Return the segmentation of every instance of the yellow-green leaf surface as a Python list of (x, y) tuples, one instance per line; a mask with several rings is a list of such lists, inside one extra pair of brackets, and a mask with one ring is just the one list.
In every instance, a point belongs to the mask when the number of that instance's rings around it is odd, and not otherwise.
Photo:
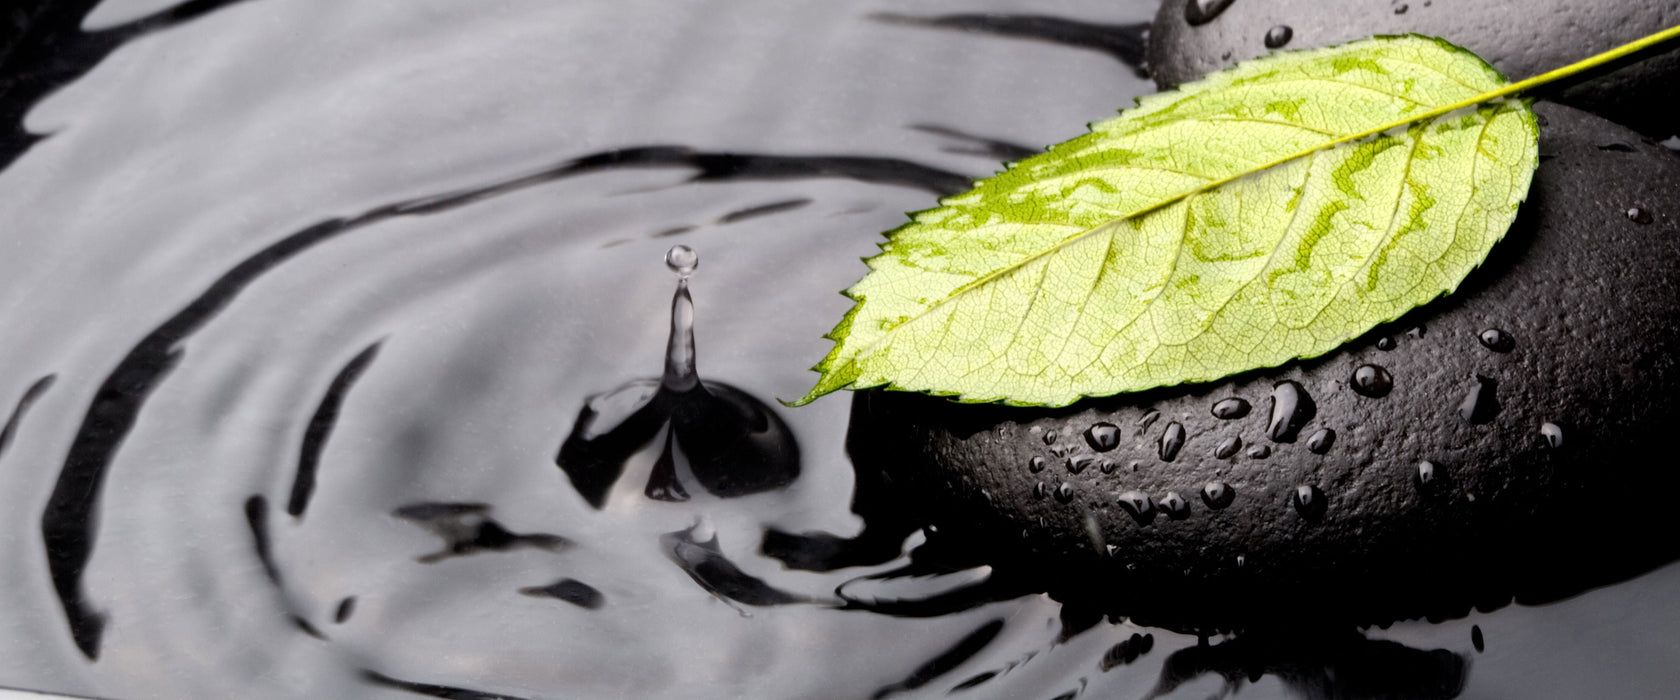
[(801, 402), (841, 388), (887, 387), (952, 396), (964, 401), (1059, 406), (1079, 399), (1215, 378), (1319, 354), (1456, 287), (1509, 228), (1537, 163), (1537, 120), (1525, 101), (1505, 99), (1473, 104), (1509, 83), (1476, 55), (1440, 40), (1413, 35), (1369, 39), (1327, 49), (1276, 54), (1139, 101), (1138, 106), (940, 203), (889, 234), (865, 278), (845, 293), (857, 303), (829, 336), (836, 346), (817, 367), (821, 380)]

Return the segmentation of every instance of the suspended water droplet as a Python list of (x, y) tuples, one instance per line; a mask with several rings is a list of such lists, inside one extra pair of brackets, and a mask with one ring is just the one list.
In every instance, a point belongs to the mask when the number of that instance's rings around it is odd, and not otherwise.
[(1397, 346), (1396, 341), (1390, 336), (1383, 336), (1377, 340), (1376, 345), (1378, 349), (1386, 352), (1394, 350)]
[(1268, 436), (1272, 441), (1282, 443), (1292, 443), (1297, 439), (1299, 432), (1316, 414), (1316, 405), (1301, 385), (1293, 380), (1286, 380), (1276, 384), (1270, 397), (1272, 405), (1268, 425)]
[(1068, 458), (1065, 465), (1069, 473), (1078, 474), (1093, 465), (1097, 463), (1097, 457), (1087, 454), (1080, 454)]
[(1491, 378), (1476, 375), (1476, 387), (1471, 388), (1460, 404), (1458, 410), (1461, 417), (1466, 421), (1477, 424), (1489, 423), (1502, 409), (1497, 397), (1497, 381)]
[(1292, 502), (1297, 512), (1304, 517), (1310, 519), (1315, 519), (1323, 514), (1326, 506), (1324, 495), (1316, 485), (1302, 485), (1297, 487), (1292, 498)]
[(1554, 449), (1563, 447), (1563, 432), (1560, 426), (1550, 422), (1544, 422), (1540, 429), (1540, 433), (1546, 442), (1548, 446)]
[(1214, 417), (1224, 420), (1239, 419), (1248, 415), (1251, 409), (1251, 404), (1242, 398), (1230, 397), (1214, 403), (1211, 408), (1211, 412)]
[(1514, 349), (1516, 342), (1513, 336), (1500, 329), (1490, 327), (1479, 334), (1478, 339), (1482, 345), (1488, 349), (1498, 353), (1508, 353)]
[(1187, 438), (1186, 429), (1179, 422), (1172, 422), (1165, 429), (1160, 439), (1158, 453), (1161, 460), (1171, 462), (1176, 459)]
[(1038, 499), (1043, 499), (1049, 494), (1049, 488), (1045, 482), (1040, 481), (1035, 484), (1033, 491), (1034, 497)]
[(1047, 461), (1042, 456), (1033, 456), (1028, 463), (1028, 468), (1030, 473), (1038, 473), (1043, 471), (1047, 465)]
[(1139, 524), (1149, 524), (1154, 519), (1156, 512), (1151, 498), (1143, 492), (1134, 490), (1120, 494), (1116, 502), (1133, 517)]
[(1264, 44), (1266, 48), (1273, 49), (1281, 48), (1290, 42), (1293, 36), (1293, 28), (1287, 25), (1277, 25), (1268, 30), (1264, 38)]
[(1417, 481), (1420, 486), (1428, 487), (1437, 479), (1437, 467), (1431, 461), (1420, 461), (1417, 466)]
[(1236, 455), (1242, 449), (1242, 441), (1240, 436), (1231, 436), (1218, 444), (1213, 453), (1216, 459), (1226, 459)]
[(1047, 445), (1053, 445), (1058, 439), (1058, 431), (1051, 429), (1053, 430), (1047, 430), (1043, 433), (1042, 438), (1043, 442)]
[(1471, 632), (1471, 639), (1474, 649), (1479, 653), (1483, 652), (1485, 647), (1483, 632), (1478, 625), (1473, 625)]
[(1250, 459), (1265, 459), (1270, 457), (1272, 453), (1270, 446), (1263, 444), (1258, 444), (1250, 447), (1246, 454)]
[[(702, 381), (697, 374), (694, 335), (694, 306), (686, 276), (679, 276), (673, 296), (664, 372), (658, 380), (637, 380), (607, 394), (590, 397), (555, 460), (575, 488), (593, 507), (602, 508), (614, 483), (622, 476), (629, 459), (653, 441), (662, 429), (674, 434), (675, 451), (685, 456), (689, 474), (710, 493), (727, 499), (784, 487), (799, 476), (799, 449), (790, 429), (770, 407), (752, 395), (721, 382)], [(663, 453), (651, 472), (646, 496), (672, 500), (686, 497), (687, 491), (677, 479), (674, 456)], [(678, 246), (667, 257), (679, 274), (697, 264), (692, 249)]]
[(1100, 422), (1093, 425), (1086, 430), (1084, 434), (1085, 439), (1092, 449), (1102, 453), (1115, 449), (1118, 445), (1120, 440), (1120, 430), (1115, 424)]
[(1159, 411), (1154, 409), (1149, 409), (1137, 422), (1137, 435), (1143, 435), (1161, 415)]
[(1062, 482), (1055, 492), (1055, 496), (1057, 500), (1063, 503), (1068, 503), (1072, 501), (1075, 490), (1075, 487), (1070, 483)]
[(1307, 442), (1307, 446), (1310, 451), (1315, 454), (1326, 454), (1333, 446), (1337, 436), (1334, 430), (1326, 428), (1318, 430), (1309, 437)]
[(1182, 520), (1190, 516), (1190, 508), (1189, 503), (1176, 492), (1168, 492), (1160, 501), (1161, 509), (1173, 520)]
[(1215, 19), (1232, 4), (1235, 0), (1187, 0), (1185, 7), (1185, 19), (1190, 26), (1199, 26)]
[(1104, 474), (1111, 474), (1117, 470), (1118, 464), (1112, 460), (1106, 459), (1101, 459), (1099, 462), (1099, 469)]
[(1201, 495), (1205, 505), (1216, 510), (1225, 508), (1233, 502), (1236, 494), (1234, 489), (1224, 482), (1210, 482), (1204, 485)]
[(697, 252), (689, 246), (679, 244), (671, 247), (666, 253), (665, 262), (670, 269), (681, 277), (685, 278), (691, 275), (698, 267), (699, 261)]
[(1356, 368), (1351, 379), (1351, 386), (1356, 393), (1371, 398), (1381, 398), (1390, 393), (1393, 387), (1393, 377), (1386, 368), (1372, 364), (1365, 364)]
[(1653, 217), (1649, 210), (1635, 206), (1626, 210), (1625, 214), (1629, 220), (1642, 225), (1652, 223)]

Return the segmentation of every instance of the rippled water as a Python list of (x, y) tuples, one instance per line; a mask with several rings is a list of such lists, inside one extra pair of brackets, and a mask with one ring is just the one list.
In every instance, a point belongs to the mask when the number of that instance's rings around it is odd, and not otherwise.
[[(1442, 624), (1406, 623), (1287, 654), (1106, 622), (1064, 640), (1059, 605), (1039, 595), (946, 610), (891, 605), (965, 588), (985, 572), (872, 580), (905, 560), (824, 572), (790, 570), (759, 551), (767, 530), (855, 535), (845, 396), (776, 412), (798, 443), (798, 477), (753, 490), (716, 489), (684, 460), (660, 468), (657, 439), (603, 488), (599, 508), (554, 461), (590, 396), (662, 374), (674, 278), (661, 259), (678, 242), (701, 253), (691, 281), (699, 375), (765, 401), (802, 395), (846, 301), (835, 293), (858, 278), (882, 231), (1007, 159), (1071, 136), (1151, 88), (1129, 64), (1149, 1), (1107, 2), (505, 2), (278, 0), (170, 3), (114, 0), (98, 6), (53, 62), (64, 85), (28, 109), (22, 136), (0, 178), (0, 402), (17, 402), (0, 437), (0, 685), (108, 697), (994, 697), (1208, 697), (1239, 686), (1243, 697), (1455, 697), (1539, 697), (1656, 697), (1680, 683), (1676, 566), (1547, 607), (1513, 607)], [(645, 495), (655, 469), (670, 469), (687, 500)]]

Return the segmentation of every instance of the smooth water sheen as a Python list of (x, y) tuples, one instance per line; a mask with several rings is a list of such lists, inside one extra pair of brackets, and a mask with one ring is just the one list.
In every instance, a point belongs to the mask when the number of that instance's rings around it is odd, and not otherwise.
[[(1146, 0), (1021, 2), (934, 0), (901, 7), (855, 2), (449, 2), (225, 1), (110, 0), (58, 32), (75, 50), (14, 56), (4, 69), (56, 90), (6, 92), (22, 120), (0, 174), (5, 253), (0, 256), (0, 398), (9, 410), (0, 437), (1, 685), (111, 698), (953, 698), (1206, 697), (1240, 686), (1244, 698), (1381, 696), (1340, 682), (1335, 660), (1306, 656), (1231, 674), (1254, 652), (1241, 639), (1197, 639), (1120, 622), (1066, 632), (1058, 603), (1036, 595), (988, 603), (985, 569), (887, 577), (907, 560), (858, 566), (845, 547), (866, 525), (849, 511), (854, 477), (843, 446), (850, 396), (787, 410), (773, 400), (800, 396), (847, 301), (835, 293), (858, 279), (882, 232), (1008, 160), (1077, 134), (1150, 88), (1130, 64), (1155, 6)], [(1362, 633), (1374, 643), (1472, 655), (1472, 625), (1488, 633), (1463, 697), (1655, 697), (1680, 684), (1668, 631), (1680, 622), (1680, 566), (1550, 606), (1507, 608), (1437, 625), (1414, 621)], [(1140, 522), (1228, 505), (1242, 494), (1216, 481), (1198, 494), (1105, 494)], [(1305, 387), (1283, 384), (1271, 398), (1271, 440), (1293, 441), (1313, 406)], [(1092, 465), (1079, 455), (1069, 462), (1022, 461), (1048, 500), (1077, 497), (1062, 473)], [(762, 553), (768, 532), (800, 533), (776, 540), (803, 569)], [(1113, 425), (1059, 444), (1118, 444)], [(926, 537), (873, 545), (903, 554)], [(1230, 2), (1198, 2), (1212, 20)]]

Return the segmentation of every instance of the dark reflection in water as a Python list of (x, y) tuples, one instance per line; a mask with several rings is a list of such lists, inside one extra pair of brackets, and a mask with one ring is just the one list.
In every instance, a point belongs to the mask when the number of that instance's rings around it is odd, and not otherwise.
[(808, 602), (804, 597), (777, 589), (764, 581), (748, 574), (726, 558), (721, 550), (715, 533), (707, 533), (702, 540), (699, 534), (701, 525), (661, 536), (660, 542), (670, 559), (704, 589), (723, 600), (761, 607)]
[(569, 578), (563, 578), (549, 585), (528, 587), (520, 589), (521, 594), (533, 597), (542, 597), (558, 599), (588, 610), (595, 610), (601, 608), (605, 602), (604, 596), (600, 591), (585, 583)]
[(1004, 628), (1005, 621), (1001, 619), (989, 621), (966, 636), (949, 649), (919, 667), (907, 678), (879, 689), (871, 697), (877, 700), (905, 691), (917, 689), (946, 674), (977, 654), (995, 639)]
[(48, 375), (39, 379), (30, 386), (19, 400), (10, 416), (0, 431), (0, 456), (4, 455), (14, 437), (19, 426), (32, 405), (50, 388), (56, 379), (56, 375)]
[(526, 547), (558, 552), (572, 543), (564, 537), (541, 533), (514, 533), (489, 517), (490, 506), (477, 503), (422, 503), (402, 507), (393, 512), (394, 516), (413, 522), (444, 541), (444, 550), (419, 557), (416, 561), (429, 564), (456, 557), (468, 556), (485, 552), (497, 552)]
[(999, 14), (954, 14), (935, 16), (921, 16), (886, 12), (873, 15), (876, 20), (889, 23), (949, 29), (1001, 36), (1037, 40), (1102, 52), (1131, 67), (1138, 76), (1145, 77), (1146, 36), (1150, 23), (1141, 23), (1118, 25), (1089, 23), (1056, 16)]
[(813, 200), (809, 198), (797, 198), (753, 206), (727, 213), (718, 219), (717, 224), (729, 224), (769, 215), (795, 210), (811, 204)]
[(417, 694), (449, 700), (524, 700), (524, 698), (512, 695), (491, 693), (444, 685), (428, 684), (398, 679), (370, 670), (363, 670), (363, 677), (372, 684), (405, 691)]
[(932, 124), (915, 124), (910, 127), (915, 130), (947, 137), (969, 145), (963, 146), (947, 146), (941, 149), (947, 152), (982, 156), (1002, 161), (1015, 161), (1024, 159), (1042, 152), (1043, 148), (1036, 148), (1003, 140), (979, 136), (951, 127)]
[(287, 509), (288, 513), (294, 517), (301, 518), (314, 491), (321, 457), (338, 418), (344, 400), (355, 382), (377, 356), (380, 341), (368, 346), (349, 361), (333, 380), (307, 427), (300, 453), (299, 463)]
[(1210, 674), (1225, 679), (1221, 697), (1237, 693), (1244, 681), (1255, 682), (1265, 675), (1276, 676), (1297, 696), (1306, 700), (1374, 700), (1378, 699), (1445, 700), (1458, 697), (1467, 685), (1470, 663), (1466, 656), (1443, 649), (1419, 650), (1391, 641), (1370, 640), (1352, 631), (1339, 633), (1275, 635), (1252, 634), (1214, 645), (1199, 645), (1175, 652), (1168, 657), (1156, 687), (1148, 697), (1163, 697), (1182, 685)]
[(60, 87), (77, 80), (122, 45), (142, 36), (174, 27), (246, 0), (190, 0), (125, 23), (92, 32), (81, 31), (82, 21), (100, 0), (12, 0), (6, 6), (6, 17), (0, 20), (0, 171), (5, 168), (45, 136), (25, 131), (23, 124), (25, 114), (37, 101)]

